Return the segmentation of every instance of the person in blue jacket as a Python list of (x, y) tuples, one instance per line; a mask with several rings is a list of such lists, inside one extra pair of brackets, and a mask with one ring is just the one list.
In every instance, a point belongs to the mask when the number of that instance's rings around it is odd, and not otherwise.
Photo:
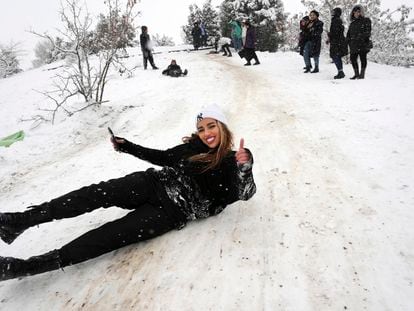
[(74, 217), (101, 208), (115, 206), (130, 210), (128, 214), (119, 219), (107, 223), (84, 234), (58, 249), (26, 259), (10, 257), (0, 257), (0, 281), (37, 274), (86, 261), (130, 244), (154, 238), (174, 229), (181, 229), (190, 221), (216, 215), (225, 209), (227, 205), (242, 200), (248, 200), (257, 192), (252, 173), (253, 161), (252, 153), (245, 147), (243, 138), (237, 151), (232, 151), (233, 137), (224, 114), (215, 105), (201, 111), (195, 119), (196, 132), (183, 139), (184, 143), (164, 151), (144, 147), (133, 143), (124, 138), (118, 137), (111, 137), (114, 150), (129, 154), (161, 167), (161, 169), (151, 168), (145, 171), (134, 172), (121, 178), (113, 179), (81, 188), (44, 203), (30, 207), (24, 212), (0, 213), (0, 238), (9, 245), (23, 232), (30, 227), (55, 220)]

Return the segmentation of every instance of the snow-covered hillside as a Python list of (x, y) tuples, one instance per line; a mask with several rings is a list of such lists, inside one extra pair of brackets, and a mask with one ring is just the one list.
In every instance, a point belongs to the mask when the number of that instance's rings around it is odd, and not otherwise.
[[(237, 143), (242, 136), (255, 158), (254, 173), (258, 191), (250, 201), (234, 203), (218, 216), (191, 223), (185, 228), (144, 243), (127, 247), (81, 264), (45, 274), (0, 283), (0, 310), (64, 310), (69, 309), (109, 310), (414, 310), (414, 151), (414, 70), (369, 63), (365, 80), (350, 81), (351, 67), (345, 67), (346, 79), (334, 81), (335, 67), (323, 58), (319, 74), (302, 74), (303, 60), (294, 53), (258, 54), (263, 65), (246, 67), (238, 57), (229, 58), (199, 51), (157, 54), (154, 59), (160, 68), (166, 67), (172, 58), (189, 71), (188, 77), (176, 79), (162, 76), (160, 71), (137, 69), (132, 79), (113, 74), (107, 88), (105, 107), (87, 110), (71, 118), (62, 118), (54, 125), (43, 125), (34, 129), (18, 120), (37, 114), (36, 108), (46, 106), (44, 98), (33, 90), (46, 90), (54, 73), (43, 67), (0, 80), (0, 138), (24, 128), (26, 139), (0, 151), (0, 211), (22, 211), (26, 206), (43, 202), (84, 185), (145, 169), (150, 165), (130, 156), (114, 152), (108, 138), (107, 125), (117, 134), (147, 147), (165, 149), (180, 143), (182, 137), (194, 131), (195, 115), (201, 106), (216, 103), (226, 112)], [(27, 230), (11, 245), (0, 242), (0, 256), (30, 257), (57, 248), (85, 232), (128, 212), (114, 207), (78, 217), (41, 225)], [(131, 66), (142, 61), (136, 55), (129, 60)]]

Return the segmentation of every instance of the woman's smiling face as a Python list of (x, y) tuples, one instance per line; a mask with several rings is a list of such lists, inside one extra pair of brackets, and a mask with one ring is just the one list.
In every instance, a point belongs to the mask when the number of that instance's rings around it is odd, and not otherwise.
[(197, 125), (197, 132), (199, 137), (205, 145), (206, 145), (211, 149), (213, 149), (219, 146), (221, 139), (220, 129), (218, 123), (215, 119), (209, 118), (205, 118), (201, 120), (200, 120)]

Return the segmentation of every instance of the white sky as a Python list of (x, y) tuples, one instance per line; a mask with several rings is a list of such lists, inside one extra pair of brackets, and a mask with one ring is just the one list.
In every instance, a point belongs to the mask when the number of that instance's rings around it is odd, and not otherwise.
[[(0, 32), (0, 43), (6, 44), (12, 41), (22, 43), (22, 49), (26, 50), (28, 54), (32, 54), (33, 47), (39, 39), (25, 31), (32, 28), (39, 32), (49, 31), (51, 32), (61, 24), (57, 13), (60, 7), (60, 1), (56, 0), (41, 0), (37, 1), (29, 0), (1, 0), (2, 2), (0, 13), (0, 19), (1, 23)], [(191, 3), (203, 4), (206, 0), (180, 0), (176, 1), (166, 0), (142, 0), (139, 5), (140, 10), (142, 13), (138, 20), (138, 25), (148, 25), (150, 34), (165, 34), (174, 38), (176, 43), (181, 43), (181, 26), (187, 23), (188, 7)], [(414, 0), (382, 0), (382, 8), (394, 8), (401, 4), (405, 4), (414, 8)], [(304, 10), (299, 0), (285, 0), (284, 3), (286, 12), (296, 13)], [(104, 11), (103, 0), (88, 0), (87, 3), (90, 12), (95, 15), (100, 11)], [(222, 0), (213, 0), (213, 5), (219, 5)]]

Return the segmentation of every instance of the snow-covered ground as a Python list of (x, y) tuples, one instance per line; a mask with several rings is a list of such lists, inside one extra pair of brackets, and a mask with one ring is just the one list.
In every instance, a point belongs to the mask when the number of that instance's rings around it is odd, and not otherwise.
[[(106, 93), (107, 103), (100, 109), (87, 110), (71, 118), (60, 117), (55, 125), (43, 125), (34, 129), (18, 120), (32, 116), (47, 103), (41, 95), (33, 91), (46, 89), (54, 72), (42, 67), (0, 81), (0, 138), (24, 128), (26, 139), (0, 151), (0, 211), (22, 211), (29, 205), (43, 202), (84, 185), (145, 169), (150, 165), (130, 156), (114, 152), (108, 139), (107, 126), (111, 126), (116, 134), (148, 147), (164, 149), (180, 143), (182, 137), (194, 131), (195, 114), (201, 106), (216, 103), (226, 112), (237, 143), (242, 136), (255, 157), (254, 173), (258, 191), (250, 201), (234, 203), (218, 216), (191, 223), (185, 228), (147, 242), (127, 247), (81, 264), (45, 274), (0, 283), (0, 310), (62, 310), (69, 309), (126, 310), (414, 310), (414, 125), (413, 100), (414, 70), (369, 63), (365, 80), (350, 81), (351, 67), (345, 67), (346, 79), (334, 81), (335, 67), (323, 58), (319, 74), (302, 74), (302, 59), (294, 53), (258, 54), (263, 65), (246, 68), (238, 57), (229, 58), (200, 51), (156, 54), (157, 66), (164, 69), (172, 58), (189, 71), (189, 77), (175, 79), (162, 76), (159, 71), (136, 69), (132, 79), (113, 74)], [(78, 217), (41, 225), (27, 230), (11, 245), (0, 242), (0, 255), (24, 258), (58, 248), (84, 232), (127, 213), (114, 207)], [(131, 66), (142, 61), (136, 56), (128, 59)]]

